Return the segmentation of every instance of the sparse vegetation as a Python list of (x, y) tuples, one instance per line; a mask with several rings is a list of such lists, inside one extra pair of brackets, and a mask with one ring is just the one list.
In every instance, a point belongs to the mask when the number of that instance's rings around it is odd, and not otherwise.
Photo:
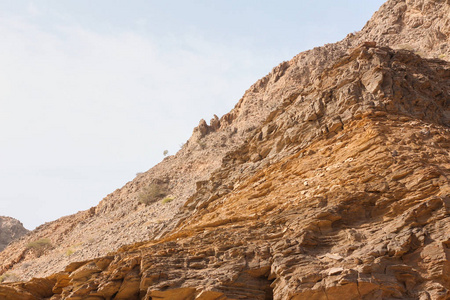
[(11, 282), (18, 281), (19, 279), (17, 275), (13, 273), (6, 273), (0, 276), (0, 283), (2, 283), (6, 281)]
[(408, 44), (401, 44), (397, 46), (399, 50), (400, 49), (409, 51), (414, 52), (415, 49), (410, 45)]
[(45, 248), (50, 247), (52, 246), (50, 240), (46, 238), (44, 238), (28, 243), (26, 247), (28, 249), (41, 249)]
[(164, 156), (167, 156), (169, 152), (168, 150), (164, 150), (163, 153)]
[(174, 200), (175, 199), (171, 197), (167, 197), (163, 199), (162, 202), (164, 204), (168, 203)]
[(426, 57), (426, 53), (422, 51), (414, 51), (415, 54), (418, 55), (423, 58)]
[(141, 203), (148, 205), (157, 201), (164, 198), (167, 194), (165, 188), (161, 185), (153, 183), (148, 186), (141, 191), (138, 197), (138, 201)]
[(84, 244), (82, 243), (79, 243), (75, 244), (66, 249), (66, 253), (65, 251), (66, 256), (70, 256), (75, 253), (78, 249), (80, 247)]

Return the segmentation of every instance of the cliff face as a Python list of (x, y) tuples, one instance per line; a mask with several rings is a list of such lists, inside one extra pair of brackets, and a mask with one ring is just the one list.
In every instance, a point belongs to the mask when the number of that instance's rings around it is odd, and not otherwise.
[[(450, 297), (449, 158), (450, 94), (449, 31), (450, 1), (408, 1), (392, 0), (383, 5), (363, 29), (340, 42), (301, 53), (288, 62), (284, 62), (250, 88), (232, 111), (221, 118), (213, 118), (209, 125), (202, 120), (190, 139), (179, 152), (108, 196), (96, 207), (42, 226), (26, 238), (11, 245), (0, 254), (3, 272), (14, 272), (26, 279), (39, 275), (46, 278), (0, 286), (0, 295), (6, 299), (272, 299), (446, 299)], [(171, 202), (151, 201), (149, 205), (140, 204), (138, 199), (148, 185), (158, 185), (175, 199)], [(25, 248), (26, 243), (48, 237), (51, 243), (38, 252)], [(116, 251), (111, 251), (124, 244), (131, 244)]]
[(22, 223), (14, 218), (0, 216), (0, 251), (2, 251), (10, 242), (23, 236), (28, 233), (28, 230), (24, 228)]

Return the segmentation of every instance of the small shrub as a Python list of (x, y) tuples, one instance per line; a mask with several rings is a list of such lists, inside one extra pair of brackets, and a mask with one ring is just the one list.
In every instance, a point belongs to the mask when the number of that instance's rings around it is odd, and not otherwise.
[(42, 239), (41, 239), (28, 243), (26, 247), (28, 249), (41, 249), (49, 247), (51, 247), (51, 242), (49, 239), (45, 238), (44, 238)]
[(26, 245), (26, 249), (31, 251), (29, 252), (31, 253), (37, 257), (39, 257), (49, 250), (53, 247), (50, 240), (46, 238), (44, 238), (29, 243)]
[(167, 197), (163, 199), (162, 202), (164, 204), (168, 203), (174, 200), (175, 199), (171, 197)]
[(164, 156), (167, 156), (169, 152), (168, 150), (164, 150), (163, 153)]
[(19, 280), (18, 276), (16, 274), (12, 273), (6, 273), (0, 276), (0, 283), (2, 283), (6, 281), (10, 282), (14, 282)]
[(409, 51), (414, 52), (415, 49), (410, 45), (408, 44), (401, 44), (396, 47), (399, 49), (405, 50)]
[(68, 248), (66, 251), (66, 256), (71, 256), (74, 252), (75, 251), (71, 248)]
[(138, 197), (138, 201), (141, 203), (148, 205), (159, 200), (163, 198), (167, 195), (167, 193), (163, 187), (157, 184), (152, 184), (147, 187), (143, 189), (140, 193)]
[(426, 57), (426, 53), (422, 51), (414, 51), (415, 54), (423, 58), (424, 57)]

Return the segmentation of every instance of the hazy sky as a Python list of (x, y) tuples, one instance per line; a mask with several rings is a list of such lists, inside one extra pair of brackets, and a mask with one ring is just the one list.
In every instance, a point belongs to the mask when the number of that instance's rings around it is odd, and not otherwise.
[(18, 218), (29, 229), (62, 216), (93, 207), (105, 196), (134, 178), (137, 172), (146, 171), (161, 160), (165, 149), (174, 154), (189, 137), (201, 118), (208, 120), (215, 114), (220, 116), (232, 109), (248, 87), (282, 61), (290, 59), (299, 52), (344, 38), (347, 33), (359, 30), (384, 1), (376, 0), (271, 1), (265, 0), (128, 1), (108, 0), (45, 0), (40, 1), (0, 0), (0, 214)]

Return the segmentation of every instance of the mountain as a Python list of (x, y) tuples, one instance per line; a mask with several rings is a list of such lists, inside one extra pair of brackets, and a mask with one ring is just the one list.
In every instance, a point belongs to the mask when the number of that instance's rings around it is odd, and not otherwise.
[(388, 0), (360, 32), (350, 34), (342, 41), (300, 53), (291, 60), (282, 63), (248, 89), (233, 110), (219, 119), (216, 115), (208, 125), (203, 119), (180, 151), (112, 193), (92, 209), (42, 225), (24, 238), (9, 245), (0, 255), (2, 274), (15, 274), (26, 282), (1, 284), (0, 297), (7, 299), (391, 299), (450, 299), (450, 198), (449, 194), (450, 92), (450, 1), (414, 0)]
[(9, 217), (0, 216), (0, 251), (2, 251), (10, 242), (23, 236), (28, 233), (28, 230), (24, 228), (22, 223), (19, 221), (13, 218)]

